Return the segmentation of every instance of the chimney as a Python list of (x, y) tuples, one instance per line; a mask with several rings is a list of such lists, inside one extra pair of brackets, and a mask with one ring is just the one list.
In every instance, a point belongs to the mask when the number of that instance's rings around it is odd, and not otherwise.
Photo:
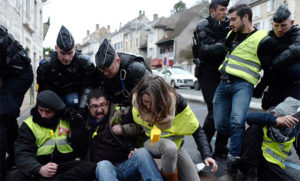
[(96, 30), (99, 30), (99, 24), (96, 24)]
[(110, 32), (110, 25), (107, 25), (107, 28), (109, 34)]
[(89, 36), (90, 32), (91, 31), (87, 30), (87, 36)]
[(140, 9), (139, 11), (139, 16), (143, 15), (142, 14), (142, 11)]
[(153, 21), (154, 21), (158, 19), (158, 14), (153, 14)]

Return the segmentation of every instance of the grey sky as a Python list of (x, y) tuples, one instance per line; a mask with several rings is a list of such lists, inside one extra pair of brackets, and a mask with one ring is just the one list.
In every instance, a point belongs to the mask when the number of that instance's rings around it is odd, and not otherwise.
[[(110, 25), (112, 32), (119, 28), (121, 21), (122, 25), (137, 17), (139, 13), (139, 10), (144, 11), (149, 20), (153, 20), (153, 14), (157, 13), (159, 17), (163, 16), (167, 17), (170, 16), (170, 12), (173, 7), (179, 0), (48, 0), (48, 3), (45, 4), (43, 8), (43, 22), (46, 22), (49, 16), (51, 25), (43, 44), (44, 47), (49, 47), (54, 48), (56, 42), (56, 38), (59, 30), (62, 25), (66, 26), (72, 34), (76, 43), (81, 43), (83, 38), (86, 36), (87, 28), (91, 32), (95, 31), (96, 24), (99, 24), (100, 27)], [(194, 5), (198, 0), (183, 0), (187, 7), (188, 8)]]

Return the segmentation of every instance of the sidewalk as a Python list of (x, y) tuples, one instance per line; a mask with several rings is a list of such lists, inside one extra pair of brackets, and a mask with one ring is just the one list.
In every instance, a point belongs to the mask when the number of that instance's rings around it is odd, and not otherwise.
[[(204, 99), (202, 95), (194, 95), (182, 93), (179, 93), (188, 101), (199, 102), (205, 104), (205, 103)], [(250, 104), (250, 109), (254, 111), (260, 111), (262, 110), (261, 106), (261, 102), (255, 99), (252, 99), (251, 103)]]

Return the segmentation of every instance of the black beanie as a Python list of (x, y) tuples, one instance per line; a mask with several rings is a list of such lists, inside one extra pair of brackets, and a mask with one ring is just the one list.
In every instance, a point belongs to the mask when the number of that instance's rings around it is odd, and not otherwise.
[(65, 104), (57, 94), (50, 90), (45, 90), (41, 92), (37, 95), (37, 105), (41, 107), (46, 108), (57, 111), (59, 111), (63, 110), (66, 106)]

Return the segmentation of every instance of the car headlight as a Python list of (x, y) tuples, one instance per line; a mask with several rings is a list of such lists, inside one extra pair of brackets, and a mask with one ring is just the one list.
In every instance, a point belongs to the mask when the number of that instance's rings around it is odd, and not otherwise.
[(183, 80), (179, 79), (177, 79), (177, 83), (183, 83)]

